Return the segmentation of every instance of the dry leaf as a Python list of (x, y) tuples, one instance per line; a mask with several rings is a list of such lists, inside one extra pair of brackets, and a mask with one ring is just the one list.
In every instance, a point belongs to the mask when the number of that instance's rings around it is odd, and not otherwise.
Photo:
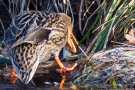
[(130, 30), (128, 34), (125, 34), (125, 38), (127, 39), (129, 43), (134, 44), (135, 44), (135, 28), (133, 29), (131, 29), (131, 32)]

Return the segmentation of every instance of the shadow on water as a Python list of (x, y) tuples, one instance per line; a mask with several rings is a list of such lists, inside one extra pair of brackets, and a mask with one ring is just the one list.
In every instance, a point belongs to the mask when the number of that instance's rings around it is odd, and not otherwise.
[[(50, 64), (48, 67), (47, 65), (45, 66), (40, 65), (37, 70), (36, 73), (33, 78), (29, 83), (29, 84), (26, 85), (22, 83), (18, 78), (15, 83), (16, 84), (12, 84), (11, 80), (6, 79), (3, 77), (3, 73), (7, 72), (8, 74), (10, 71), (10, 67), (13, 67), (9, 64), (7, 65), (3, 64), (0, 64), (0, 90), (56, 90), (60, 89), (58, 88), (60, 84), (60, 82), (64, 82), (64, 84), (62, 88), (65, 90), (69, 90), (67, 89), (73, 90), (77, 90), (76, 85), (74, 89), (74, 87), (73, 83), (72, 85), (70, 78), (69, 80), (70, 74), (61, 74), (56, 72), (56, 68), (59, 68), (57, 67), (58, 66), (54, 67), (55, 66), (53, 63), (52, 68), (51, 68)], [(66, 78), (64, 81), (62, 78), (64, 75)], [(6, 67), (6, 72), (5, 70)], [(49, 66), (49, 70), (48, 68)]]
[[(3, 77), (3, 73), (9, 73), (12, 66), (9, 59), (3, 57), (6, 57), (4, 54), (2, 58), (0, 55), (0, 86), (0, 90), (59, 90), (60, 81), (61, 83), (62, 81), (62, 76), (65, 76), (66, 78), (62, 88), (62, 90), (134, 90), (135, 86), (135, 85), (126, 85), (118, 84), (118, 88), (119, 87), (121, 88), (114, 89), (112, 83), (111, 85), (107, 85), (102, 83), (98, 83), (92, 82), (96, 80), (90, 79), (92, 80), (85, 83), (80, 81), (79, 82), (80, 84), (75, 85), (71, 82), (73, 81), (70, 74), (64, 73), (66, 74), (61, 74), (56, 72), (56, 69), (59, 68), (55, 62), (54, 61), (54, 60), (40, 64), (32, 80), (26, 85), (22, 83), (19, 79), (17, 79), (15, 84), (12, 84), (10, 80), (6, 79)], [(67, 66), (70, 62), (70, 64), (74, 64), (74, 61), (66, 61), (62, 62), (65, 65), (63, 66)], [(72, 72), (72, 75), (76, 75), (78, 68)], [(8, 64), (3, 64), (6, 63)], [(127, 89), (122, 89), (125, 88)]]
[[(6, 79), (2, 76), (2, 73), (4, 73), (3, 68), (4, 70), (5, 66), (4, 64), (0, 64), (0, 90), (59, 90), (59, 88), (58, 88), (60, 84), (61, 81), (62, 83), (62, 76), (66, 76), (65, 81), (62, 87), (62, 90), (99, 90), (99, 88), (94, 87), (90, 87), (84, 84), (79, 85), (75, 85), (73, 84), (71, 79), (70, 76), (72, 75), (68, 74), (61, 74), (56, 72), (56, 68), (58, 68), (57, 66), (54, 68), (55, 65), (53, 63), (52, 69), (51, 66), (46, 66), (45, 65), (44, 69), (42, 65), (39, 65), (38, 70), (37, 69), (36, 73), (33, 78), (29, 83), (29, 84), (26, 85), (22, 83), (19, 79), (17, 79), (15, 84), (12, 84), (12, 82), (10, 80)], [(11, 65), (9, 63), (8, 67), (10, 70)], [(71, 74), (75, 74), (75, 70), (74, 72)], [(11, 70), (7, 71), (10, 72), (10, 71)], [(102, 90), (101, 87), (100, 90)], [(47, 68), (49, 67), (49, 69)], [(65, 63), (64, 64), (65, 66)]]
[[(45, 65), (39, 65), (38, 69), (37, 69), (36, 73), (33, 78), (29, 83), (29, 84), (26, 85), (22, 83), (19, 79), (17, 79), (15, 84), (12, 84), (10, 80), (4, 78), (2, 74), (4, 73), (4, 68), (6, 67), (5, 64), (0, 64), (0, 90), (59, 90), (59, 88), (58, 88), (60, 84), (61, 81), (62, 83), (62, 76), (66, 75), (65, 76), (66, 78), (62, 88), (62, 90), (131, 90), (133, 89), (129, 89), (134, 87), (132, 84), (133, 87), (130, 87), (131, 85), (121, 86), (123, 87), (122, 88), (120, 88), (114, 89), (112, 85), (108, 85), (101, 83), (96, 83), (92, 82), (94, 83), (87, 82), (89, 83), (85, 83), (80, 81), (80, 84), (79, 85), (75, 85), (73, 84), (70, 76), (72, 75), (68, 74), (61, 74), (56, 72), (56, 68), (57, 68), (59, 67), (54, 64), (56, 63), (52, 64), (51, 64), (47, 66), (47, 64)], [(9, 72), (11, 71), (7, 69), (10, 69), (11, 65), (12, 64), (7, 64), (8, 68), (5, 69)], [(72, 74), (75, 74), (76, 72), (76, 70), (74, 70)], [(127, 89), (123, 89), (124, 86), (124, 88), (128, 88)], [(66, 66), (65, 62), (64, 65)]]
[[(69, 74), (63, 74), (63, 75), (56, 72), (56, 68), (59, 68), (57, 67), (54, 68), (55, 65), (53, 63), (53, 68), (49, 68), (48, 70), (47, 66), (43, 68), (43, 66), (41, 65), (39, 66), (37, 71), (36, 72), (36, 73), (33, 78), (29, 83), (29, 84), (26, 85), (22, 83), (19, 79), (17, 79), (15, 84), (12, 84), (10, 80), (6, 79), (2, 76), (3, 70), (5, 67), (5, 65), (4, 64), (0, 64), (0, 90), (59, 90), (59, 85), (62, 80), (62, 76), (65, 75), (66, 77), (65, 81), (63, 85), (62, 90), (135, 90), (133, 89), (129, 89), (135, 87), (132, 85), (133, 87), (130, 87), (131, 85), (126, 85), (121, 88), (114, 89), (112, 85), (108, 85), (101, 83), (83, 83), (83, 81), (81, 85), (81, 80), (79, 85), (75, 85), (73, 84)], [(11, 66), (12, 65), (8, 65), (9, 69)], [(75, 70), (74, 72), (71, 74), (75, 74)], [(127, 89), (123, 89), (123, 87), (125, 88)], [(10, 73), (10, 70), (9, 71)]]
[(14, 85), (8, 84), (10, 85), (6, 84), (8, 85), (0, 85), (0, 90), (32, 90), (36, 88), (33, 87), (28, 87), (24, 86)]
[[(22, 83), (19, 79), (17, 79), (15, 84), (12, 84), (10, 80), (6, 79), (2, 76), (2, 75), (1, 73), (0, 80), (0, 90), (59, 90), (59, 88), (58, 88), (60, 84), (61, 81), (62, 83), (62, 76), (64, 76), (64, 74), (62, 75), (56, 72), (55, 68), (53, 69), (44, 69), (42, 68), (41, 70), (40, 66), (37, 71), (36, 72), (36, 73), (33, 78), (29, 83), (29, 84), (26, 85)], [(70, 80), (70, 76), (69, 74), (65, 74), (65, 76), (66, 78), (64, 83), (62, 87), (62, 90), (102, 90), (106, 90), (105, 88), (103, 89), (103, 87), (100, 87), (101, 88), (94, 86), (90, 86), (89, 88), (89, 85), (82, 84), (78, 85), (74, 85), (71, 81), (73, 80)], [(4, 66), (4, 64), (0, 64), (0, 70), (2, 70)], [(74, 75), (74, 72), (73, 73)]]

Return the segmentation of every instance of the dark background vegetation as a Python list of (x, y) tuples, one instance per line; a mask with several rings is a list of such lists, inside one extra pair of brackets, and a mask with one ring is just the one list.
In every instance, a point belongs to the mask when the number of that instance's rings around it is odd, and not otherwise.
[(134, 28), (135, 9), (135, 1), (133, 0), (1, 0), (0, 3), (0, 30), (0, 37), (3, 38), (4, 30), (5, 32), (15, 15), (25, 10), (26, 10), (46, 11), (59, 13), (60, 12), (66, 13), (68, 15), (72, 18), (73, 32), (78, 40), (80, 45), (82, 44), (86, 47), (85, 48), (84, 50), (89, 57), (91, 54), (100, 50), (107, 50), (105, 49), (110, 48), (114, 45), (122, 43), (125, 39), (124, 35), (133, 28)]
[[(4, 31), (6, 31), (6, 30), (9, 26), (12, 20), (16, 14), (20, 13), (20, 9), (22, 8), (21, 5), (21, 3), (24, 3), (24, 1), (26, 1), (25, 2), (23, 10), (34, 10), (43, 11), (58, 12), (56, 13), (61, 12), (66, 13), (70, 16), (72, 17), (71, 12), (69, 11), (71, 11), (68, 4), (67, 3), (69, 3), (65, 0), (66, 1), (65, 5), (63, 2), (64, 0), (2, 0), (0, 2), (0, 14), (1, 12), (0, 17), (1, 22), (0, 25), (0, 38), (3, 38), (4, 36)], [(73, 26), (74, 24), (73, 29), (73, 31), (75, 35), (79, 42), (81, 40), (84, 35), (87, 31), (85, 30), (83, 34), (81, 31), (80, 29), (79, 31), (79, 18), (80, 6), (81, 0), (70, 0), (70, 5), (71, 3), (73, 17), (74, 21)], [(87, 14), (85, 16), (80, 18), (82, 23), (81, 26), (83, 29), (84, 27), (84, 26), (88, 17), (92, 14), (97, 7), (98, 7), (96, 3), (94, 3), (88, 11), (88, 13), (86, 13), (86, 12), (87, 9), (90, 4), (91, 4), (92, 0), (84, 0), (84, 3), (81, 8), (82, 8), (82, 13), (85, 13)], [(96, 14), (89, 20), (88, 25), (86, 28), (87, 29), (89, 29), (89, 27), (93, 22), (96, 17)], [(89, 39), (90, 39), (92, 35), (90, 34), (87, 39), (82, 43), (86, 45), (89, 43)], [(57, 10), (56, 8), (57, 6)]]
[[(91, 59), (91, 55), (95, 54), (95, 58), (93, 62), (86, 60), (86, 58), (85, 57), (85, 62), (81, 63), (82, 67), (79, 72), (74, 76), (73, 77), (75, 81), (73, 82), (81, 82), (83, 81), (87, 83), (93, 83), (98, 82), (105, 83), (110, 82), (114, 87), (116, 86), (117, 88), (117, 83), (123, 84), (127, 83), (131, 81), (135, 82), (134, 73), (135, 73), (134, 68), (135, 64), (134, 60), (134, 47), (126, 47), (114, 49), (107, 51), (105, 50), (112, 48), (116, 45), (124, 45), (125, 40), (125, 35), (132, 31), (129, 36), (128, 39), (131, 43), (133, 40), (133, 44), (135, 44), (135, 35), (134, 31), (135, 25), (135, 0), (0, 0), (0, 40), (2, 41), (4, 37), (4, 33), (9, 26), (13, 18), (19, 13), (25, 10), (29, 10), (44, 11), (54, 12), (58, 13), (61, 12), (65, 13), (71, 17), (72, 21), (73, 28), (73, 32), (77, 39), (78, 39), (79, 45), (83, 48), (84, 52), (88, 55), (87, 59)], [(99, 52), (97, 51), (102, 51), (96, 54), (95, 52)], [(131, 52), (131, 55), (127, 55), (130, 54)]]

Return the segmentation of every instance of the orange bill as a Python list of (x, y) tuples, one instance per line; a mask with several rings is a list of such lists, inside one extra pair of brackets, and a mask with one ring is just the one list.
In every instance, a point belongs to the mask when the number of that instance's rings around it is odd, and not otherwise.
[[(78, 43), (73, 34), (71, 33), (72, 34), (68, 36), (68, 38), (67, 43), (66, 43), (69, 48), (70, 51), (74, 53), (76, 53), (76, 48), (74, 43), (74, 42), (76, 43), (78, 46)], [(72, 41), (72, 37), (73, 39)], [(73, 40), (74, 40), (74, 41), (73, 43)]]

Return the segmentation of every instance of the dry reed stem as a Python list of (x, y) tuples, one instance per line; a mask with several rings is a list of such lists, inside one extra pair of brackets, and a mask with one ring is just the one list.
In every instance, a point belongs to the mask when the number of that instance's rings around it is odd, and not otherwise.
[(59, 10), (57, 5), (56, 0), (52, 0), (54, 6), (57, 12), (58, 14), (59, 12)]
[(82, 35), (83, 35), (82, 30), (81, 24), (82, 26), (81, 22), (82, 18), (81, 17), (82, 13), (81, 15), (82, 11), (82, 8), (84, 0), (81, 0), (80, 8), (79, 13), (79, 29)]
[(3, 24), (1, 19), (0, 18), (0, 22), (4, 31), (5, 34), (6, 31)]

